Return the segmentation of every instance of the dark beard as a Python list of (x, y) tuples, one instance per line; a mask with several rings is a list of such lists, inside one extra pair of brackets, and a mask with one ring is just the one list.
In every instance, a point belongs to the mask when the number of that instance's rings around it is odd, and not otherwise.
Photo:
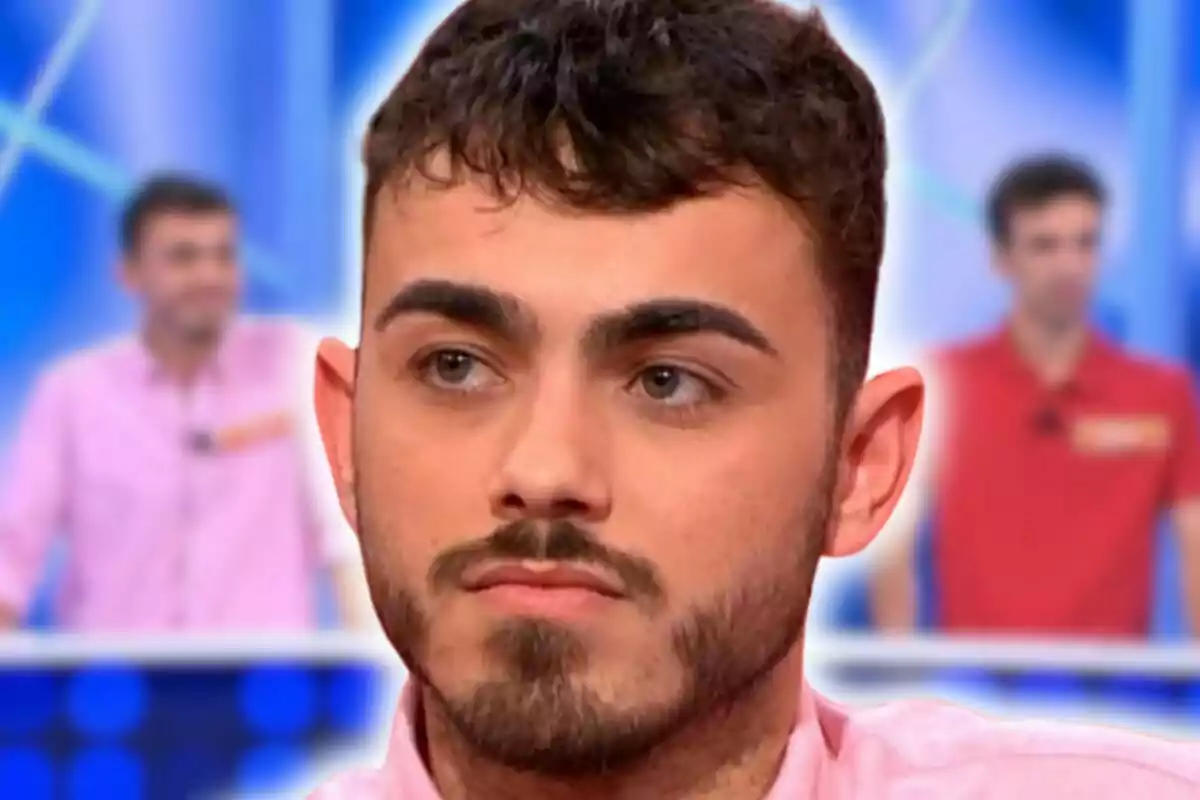
[[(803, 633), (812, 582), (828, 528), (836, 469), (830, 462), (804, 519), (802, 546), (795, 548), (788, 564), (764, 558), (754, 574), (743, 575), (734, 590), (697, 609), (671, 631), (672, 651), (682, 670), (684, 682), (678, 693), (633, 711), (615, 710), (577, 679), (589, 661), (586, 645), (571, 628), (546, 620), (517, 619), (495, 630), (486, 641), (487, 650), (505, 667), (506, 679), (485, 682), (463, 697), (446, 697), (425, 670), (421, 656), (428, 623), (412, 595), (387, 581), (383, 565), (371, 557), (369, 527), (363, 522), (368, 577), (373, 601), (386, 634), (416, 679), (469, 747), (483, 757), (519, 770), (566, 778), (586, 777), (631, 766), (698, 719), (721, 713), (762, 682), (789, 653)], [(651, 594), (653, 574), (641, 576)]]

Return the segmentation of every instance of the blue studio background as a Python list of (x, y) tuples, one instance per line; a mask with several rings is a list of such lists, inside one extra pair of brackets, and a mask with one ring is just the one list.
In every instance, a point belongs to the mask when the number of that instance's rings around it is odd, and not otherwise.
[[(323, 318), (339, 313), (353, 290), (352, 156), (360, 105), (376, 98), (375, 85), (397, 61), (396, 45), (412, 39), (444, 4), (394, 0), (171, 0), (0, 0), (0, 376), (0, 450), (10, 436), (33, 378), (50, 359), (130, 328), (135, 312), (113, 281), (115, 213), (137, 177), (160, 167), (193, 171), (229, 186), (243, 213), (251, 311)], [(1191, 0), (842, 0), (824, 3), (833, 24), (883, 84), (894, 136), (893, 209), (882, 330), (922, 345), (968, 334), (992, 323), (1003, 310), (1004, 290), (988, 273), (978, 205), (988, 183), (1006, 161), (1029, 150), (1069, 148), (1095, 163), (1110, 183), (1114, 200), (1099, 320), (1133, 347), (1200, 365), (1200, 326), (1196, 325), (1200, 266), (1200, 133), (1189, 109), (1200, 107), (1200, 47), (1186, 42), (1200, 12)], [(371, 712), (383, 676), (369, 665), (232, 662), (211, 666), (117, 664), (0, 668), (0, 794), (6, 797), (187, 798), (217, 788), (275, 787), (324, 747), (359, 740), (378, 717)], [(1030, 693), (1084, 703), (1114, 702), (1199, 719), (1200, 694), (1191, 683), (1136, 676), (1099, 682), (1052, 675), (1003, 675), (988, 691)], [(1165, 636), (1179, 630), (1171, 551), (1165, 549), (1160, 628)], [(833, 621), (844, 626), (861, 625), (861, 593), (848, 592)]]

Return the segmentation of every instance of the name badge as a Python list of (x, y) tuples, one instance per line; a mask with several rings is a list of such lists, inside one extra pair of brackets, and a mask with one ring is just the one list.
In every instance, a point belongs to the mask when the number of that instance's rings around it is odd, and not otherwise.
[(294, 421), (291, 415), (285, 412), (278, 412), (248, 418), (242, 422), (213, 431), (211, 442), (213, 453), (229, 453), (238, 451), (289, 435), (294, 427)]
[(1172, 433), (1169, 420), (1163, 415), (1140, 415), (1104, 416), (1096, 415), (1080, 417), (1073, 425), (1072, 438), (1076, 450), (1096, 454), (1110, 454), (1163, 451), (1171, 445)]

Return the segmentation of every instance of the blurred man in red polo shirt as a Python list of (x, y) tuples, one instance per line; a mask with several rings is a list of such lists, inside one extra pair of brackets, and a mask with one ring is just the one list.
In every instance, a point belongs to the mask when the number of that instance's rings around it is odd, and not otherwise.
[[(1146, 636), (1150, 626), (1155, 533), (1161, 514), (1169, 512), (1180, 540), (1187, 609), (1193, 632), (1200, 627), (1200, 430), (1191, 378), (1185, 371), (1127, 354), (1092, 328), (1089, 321), (1105, 190), (1088, 167), (1065, 157), (1043, 157), (1014, 164), (997, 182), (989, 198), (988, 216), (995, 266), (1013, 288), (1013, 308), (1005, 325), (989, 335), (951, 348), (935, 357), (933, 375), (942, 396), (938, 449), (923, 502), (933, 514), (933, 554), (938, 629), (949, 632)], [(884, 630), (907, 630), (916, 620), (912, 530), (896, 536), (872, 587), (876, 624)]]

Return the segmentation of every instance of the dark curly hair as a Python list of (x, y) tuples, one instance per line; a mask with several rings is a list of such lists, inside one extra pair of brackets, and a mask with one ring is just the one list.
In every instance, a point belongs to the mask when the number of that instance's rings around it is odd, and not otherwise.
[(871, 81), (831, 36), (819, 11), (801, 13), (770, 0), (468, 0), (434, 31), (408, 71), (372, 117), (364, 148), (366, 174), (365, 223), (370, 223), (379, 191), (416, 177), (450, 187), (468, 178), (485, 180), (502, 203), (526, 193), (546, 202), (598, 213), (648, 213), (732, 186), (762, 185), (795, 204), (817, 246), (819, 270), (832, 310), (837, 388), (843, 408), (865, 376), (884, 237), (886, 144), (882, 111)]
[(135, 189), (122, 210), (119, 228), (121, 246), (126, 255), (133, 255), (137, 250), (142, 236), (152, 219), (166, 214), (179, 213), (188, 214), (233, 213), (233, 205), (228, 195), (218, 186), (186, 175), (175, 173), (161, 173), (148, 178)]
[(988, 229), (993, 241), (1002, 245), (1008, 242), (1012, 218), (1018, 211), (1039, 207), (1063, 197), (1072, 196), (1082, 197), (1102, 207), (1106, 201), (1106, 189), (1096, 173), (1084, 160), (1062, 153), (1048, 153), (1025, 157), (1008, 165), (1001, 173), (989, 191), (986, 207)]

